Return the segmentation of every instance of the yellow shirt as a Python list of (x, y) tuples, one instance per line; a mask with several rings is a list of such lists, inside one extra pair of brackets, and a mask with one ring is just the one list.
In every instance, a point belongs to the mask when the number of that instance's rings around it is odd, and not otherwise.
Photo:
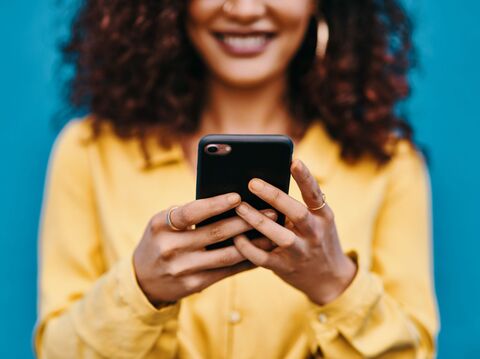
[[(36, 348), (39, 358), (122, 358), (295, 359), (306, 358), (319, 349), (326, 358), (429, 358), (433, 356), (438, 325), (431, 269), (429, 187), (427, 174), (421, 157), (404, 142), (392, 162), (380, 169), (371, 161), (366, 160), (354, 166), (339, 160), (339, 146), (329, 138), (319, 123), (312, 125), (295, 150), (294, 156), (303, 160), (317, 179), (335, 213), (337, 227), (343, 250), (357, 254), (359, 268), (353, 282), (338, 298), (324, 306), (315, 305), (302, 293), (285, 283), (268, 270), (258, 268), (220, 281), (200, 293), (185, 298), (177, 304), (157, 310), (148, 301), (136, 282), (132, 264), (132, 254), (150, 218), (156, 213), (172, 205), (184, 203), (195, 199), (195, 175), (184, 159), (179, 146), (166, 151), (149, 143), (154, 168), (146, 169), (136, 140), (122, 141), (109, 130), (96, 141), (85, 141), (90, 135), (89, 118), (69, 123), (56, 141), (50, 161), (40, 231), (40, 281), (39, 316), (36, 328)], [(292, 180), (291, 195), (301, 200), (298, 189)]]

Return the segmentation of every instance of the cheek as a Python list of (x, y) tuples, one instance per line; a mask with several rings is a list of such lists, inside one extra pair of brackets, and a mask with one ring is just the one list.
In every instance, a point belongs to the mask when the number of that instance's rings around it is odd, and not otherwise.
[(212, 20), (212, 19), (218, 11), (218, 1), (216, 0), (211, 1), (195, 0), (191, 0), (188, 5), (187, 14), (188, 12), (186, 26), (187, 30), (187, 34), (190, 39), (195, 46), (196, 47), (202, 47), (202, 36), (208, 29), (208, 25)]
[(275, 49), (271, 54), (275, 57), (271, 58), (276, 65), (277, 70), (281, 69), (285, 71), (291, 61), (299, 50), (303, 42), (311, 16), (300, 16), (296, 17), (290, 16), (289, 17), (285, 16), (281, 21), (282, 21), (280, 26), (281, 30)]
[(299, 48), (303, 39), (312, 16), (312, 11), (311, 11), (307, 1), (296, 0), (287, 6), (277, 8), (277, 12), (274, 14), (284, 37), (289, 39), (288, 40), (290, 47), (295, 48)]
[(218, 0), (209, 1), (199, 0), (189, 0), (187, 8), (187, 14), (188, 19), (195, 23), (204, 23), (208, 21), (219, 9)]

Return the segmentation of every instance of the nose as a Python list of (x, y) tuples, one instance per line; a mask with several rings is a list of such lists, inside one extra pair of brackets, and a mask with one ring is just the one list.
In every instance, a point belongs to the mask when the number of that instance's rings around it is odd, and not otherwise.
[(226, 15), (234, 20), (241, 22), (251, 22), (265, 15), (266, 9), (266, 5), (264, 0), (226, 0), (223, 6), (223, 10)]

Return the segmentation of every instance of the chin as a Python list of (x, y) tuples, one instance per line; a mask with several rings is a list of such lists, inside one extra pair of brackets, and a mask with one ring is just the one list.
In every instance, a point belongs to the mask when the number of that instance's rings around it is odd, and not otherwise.
[(249, 78), (241, 77), (243, 78), (220, 78), (219, 80), (223, 83), (229, 87), (232, 87), (240, 89), (250, 89), (258, 87), (267, 82), (267, 79)]
[(287, 70), (278, 69), (278, 71), (273, 71), (271, 67), (262, 69), (263, 66), (259, 64), (254, 66), (253, 64), (246, 66), (227, 66), (217, 71), (213, 70), (213, 76), (223, 83), (229, 86), (243, 88), (251, 88), (263, 85), (282, 75)]

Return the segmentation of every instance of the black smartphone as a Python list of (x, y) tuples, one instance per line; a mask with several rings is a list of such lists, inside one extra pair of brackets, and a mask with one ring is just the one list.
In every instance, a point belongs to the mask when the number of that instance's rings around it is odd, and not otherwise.
[[(196, 198), (201, 199), (232, 192), (239, 193), (243, 200), (259, 210), (271, 208), (269, 204), (257, 197), (248, 190), (248, 183), (253, 177), (262, 179), (288, 194), (290, 179), (290, 171), (293, 149), (293, 142), (288, 136), (280, 135), (208, 135), (199, 140), (198, 151), (196, 193)], [(206, 225), (235, 215), (235, 211), (231, 210), (208, 219), (198, 224), (197, 227)], [(233, 244), (233, 238), (210, 245), (207, 249), (221, 248)], [(253, 230), (246, 233), (247, 237), (251, 239), (261, 237), (257, 231)], [(285, 216), (279, 213), (277, 222), (283, 225), (285, 221)]]

